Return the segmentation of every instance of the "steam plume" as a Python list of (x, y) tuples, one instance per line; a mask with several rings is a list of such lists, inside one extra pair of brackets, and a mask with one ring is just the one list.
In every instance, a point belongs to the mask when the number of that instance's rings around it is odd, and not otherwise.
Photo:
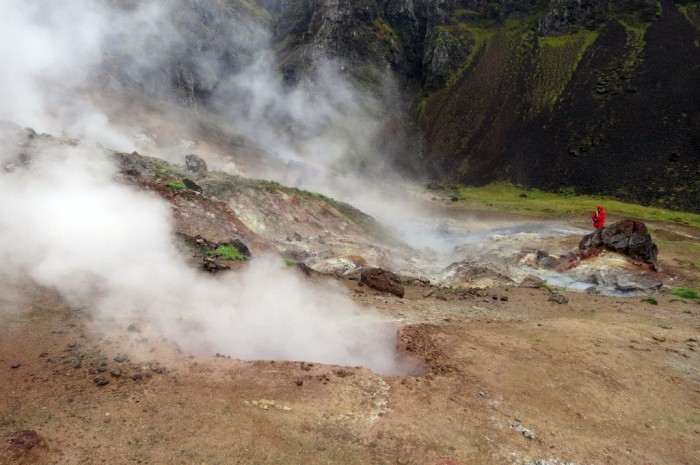
[[(114, 182), (115, 170), (98, 146), (67, 144), (22, 149), (29, 165), (18, 163), (20, 152), (7, 139), (0, 152), (2, 167), (17, 165), (0, 173), (0, 255), (9, 272), (20, 271), (46, 286), (58, 289), (69, 301), (91, 308), (99, 324), (115, 320), (117, 325), (134, 318), (142, 319), (190, 352), (212, 353), (216, 351), (242, 358), (294, 359), (364, 366), (386, 373), (395, 371), (394, 330), (366, 312), (362, 312), (337, 289), (309, 287), (274, 258), (255, 258), (243, 272), (218, 278), (202, 276), (186, 266), (172, 241), (169, 209), (162, 200)], [(151, 76), (159, 54), (166, 54), (181, 41), (166, 12), (155, 2), (144, 2), (128, 9), (110, 8), (107, 2), (86, 2), (68, 0), (59, 6), (44, 0), (8, 0), (0, 6), (1, 53), (8, 71), (0, 76), (0, 118), (43, 131), (96, 142), (112, 148), (131, 150), (138, 128), (118, 127), (111, 122), (109, 108), (97, 106), (89, 96), (104, 83), (95, 82), (97, 65), (104, 65), (106, 41), (116, 30), (138, 42), (162, 33), (158, 51), (145, 47), (125, 61), (124, 72), (133, 78)], [(107, 84), (103, 90), (111, 92), (118, 88)]]

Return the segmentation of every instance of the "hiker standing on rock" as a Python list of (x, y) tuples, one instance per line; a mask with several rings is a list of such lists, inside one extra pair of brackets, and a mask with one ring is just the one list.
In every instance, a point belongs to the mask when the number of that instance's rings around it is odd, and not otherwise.
[(592, 215), (593, 223), (593, 224), (596, 229), (604, 227), (604, 224), (606, 215), (604, 209), (604, 208), (601, 204), (594, 212)]

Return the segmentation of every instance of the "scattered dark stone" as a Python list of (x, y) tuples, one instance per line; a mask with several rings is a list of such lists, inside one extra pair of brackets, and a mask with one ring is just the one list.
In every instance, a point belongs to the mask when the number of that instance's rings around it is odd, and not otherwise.
[(442, 301), (446, 301), (448, 300), (447, 297), (441, 294), (440, 294), (435, 297), (437, 301), (438, 300)]
[(494, 295), (490, 298), (493, 300), (498, 300), (498, 296)]
[(40, 358), (44, 358), (49, 356), (48, 352), (43, 352), (39, 355)]
[(525, 276), (520, 285), (520, 287), (525, 288), (540, 288), (544, 284), (544, 280), (534, 275), (529, 275)]
[(101, 366), (97, 368), (97, 372), (102, 373), (106, 372), (108, 370), (105, 367)]
[(135, 332), (139, 333), (141, 332), (134, 324), (130, 324), (127, 328), (127, 331), (130, 332)]
[(369, 287), (378, 291), (391, 293), (401, 298), (403, 298), (405, 291), (399, 276), (392, 272), (379, 268), (370, 268), (362, 271), (360, 280)]
[(190, 179), (184, 178), (182, 181), (186, 188), (193, 191), (200, 193), (204, 192), (203, 191), (202, 187), (201, 187)]
[(141, 374), (135, 374), (132, 376), (132, 380), (135, 381), (141, 381), (143, 379), (143, 375)]
[(93, 381), (95, 385), (100, 387), (109, 384), (110, 380), (105, 377), (99, 376), (100, 377), (96, 377)]
[(21, 365), (21, 363), (17, 362), (15, 362), (11, 364), (11, 368), (14, 369), (19, 368)]
[(128, 358), (127, 356), (122, 354), (118, 354), (114, 359), (115, 362), (120, 363), (125, 362)]
[(508, 301), (509, 299), (509, 297), (507, 296), (501, 296), (500, 299), (502, 301)]
[(197, 155), (193, 154), (188, 154), (185, 158), (185, 165), (187, 170), (199, 174), (205, 174), (208, 170), (206, 162), (202, 158)]
[(116, 377), (116, 378), (121, 377), (122, 373), (121, 370), (115, 369), (110, 372), (111, 376)]
[(303, 380), (297, 380), (296, 383), (297, 386), (302, 386), (304, 382)]
[(528, 198), (528, 195), (524, 193), (522, 193), (518, 196), (521, 198)]
[(559, 304), (564, 304), (568, 303), (568, 298), (563, 294), (558, 291), (553, 291), (549, 297), (548, 300), (549, 301), (555, 302)]

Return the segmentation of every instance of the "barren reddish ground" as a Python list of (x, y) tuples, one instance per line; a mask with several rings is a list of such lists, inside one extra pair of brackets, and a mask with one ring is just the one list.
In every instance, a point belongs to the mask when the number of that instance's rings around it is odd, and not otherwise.
[(384, 378), (366, 369), (295, 362), (241, 361), (220, 357), (194, 357), (177, 352), (168, 342), (141, 341), (151, 352), (150, 361), (121, 360), (120, 334), (98, 334), (88, 331), (89, 309), (69, 309), (56, 294), (31, 284), (4, 281), (0, 289), (2, 312), (0, 347), (0, 464), (334, 464), (522, 464), (539, 459), (584, 464), (700, 464), (700, 304), (671, 302), (671, 295), (657, 295), (658, 305), (627, 299), (568, 293), (569, 304), (549, 302), (547, 289), (494, 289), (478, 295), (456, 294), (437, 289), (427, 298), (425, 287), (408, 287), (405, 299), (377, 293), (348, 280), (343, 288), (355, 300), (403, 322), (401, 347), (426, 363), (422, 374)]

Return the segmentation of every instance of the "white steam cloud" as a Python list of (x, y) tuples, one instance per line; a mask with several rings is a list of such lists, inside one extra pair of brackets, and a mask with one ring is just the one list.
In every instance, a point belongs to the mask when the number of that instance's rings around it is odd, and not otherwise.
[(72, 304), (88, 306), (98, 318), (98, 324), (115, 319), (122, 322), (143, 321), (191, 353), (223, 353), (246, 359), (269, 358), (367, 366), (382, 373), (396, 372), (395, 330), (375, 316), (359, 309), (340, 290), (308, 285), (276, 257), (254, 259), (243, 272), (227, 274), (220, 278), (201, 274), (188, 266), (172, 241), (169, 207), (153, 195), (134, 191), (113, 181), (115, 169), (96, 148), (57, 147), (32, 154), (29, 167), (0, 173), (0, 256), (7, 270), (20, 270), (41, 284), (58, 289)]
[[(101, 322), (139, 319), (152, 326), (191, 353), (219, 352), (246, 359), (266, 358), (303, 360), (350, 365), (364, 365), (383, 373), (396, 372), (395, 330), (375, 316), (357, 308), (340, 290), (308, 285), (274, 258), (255, 258), (241, 273), (231, 273), (219, 278), (202, 275), (188, 267), (173, 242), (169, 208), (162, 200), (114, 182), (115, 169), (98, 147), (62, 145), (44, 149), (19, 149), (6, 139), (0, 149), (0, 256), (7, 272), (19, 272), (58, 290), (71, 302), (89, 307)], [(159, 69), (160, 59), (183, 42), (158, 2), (139, 2), (127, 8), (110, 8), (108, 2), (25, 0), (4, 0), (0, 5), (0, 51), (5, 70), (0, 75), (0, 119), (66, 138), (77, 138), (117, 149), (132, 150), (138, 128), (119, 127), (112, 122), (109, 108), (94, 103), (98, 91), (109, 94), (116, 89), (109, 81), (96, 81), (96, 65), (104, 65), (105, 49), (115, 37), (130, 41), (127, 48), (140, 50), (123, 63), (123, 71), (132, 81)], [(314, 139), (327, 137), (333, 124), (355, 118), (354, 106), (338, 113), (338, 103), (352, 104), (351, 94), (323, 94), (304, 101), (301, 94), (287, 94), (282, 107), (268, 111), (282, 90), (269, 82), (252, 93), (251, 114), (234, 121), (244, 129), (260, 128), (266, 119), (289, 118)], [(305, 118), (304, 102), (315, 101), (313, 118)], [(294, 144), (291, 138), (278, 145), (279, 150)], [(219, 96), (232, 89), (222, 84)], [(319, 164), (324, 155), (316, 148)], [(261, 100), (261, 92), (273, 92)], [(261, 138), (271, 132), (257, 131)], [(344, 150), (342, 137), (337, 144)]]

